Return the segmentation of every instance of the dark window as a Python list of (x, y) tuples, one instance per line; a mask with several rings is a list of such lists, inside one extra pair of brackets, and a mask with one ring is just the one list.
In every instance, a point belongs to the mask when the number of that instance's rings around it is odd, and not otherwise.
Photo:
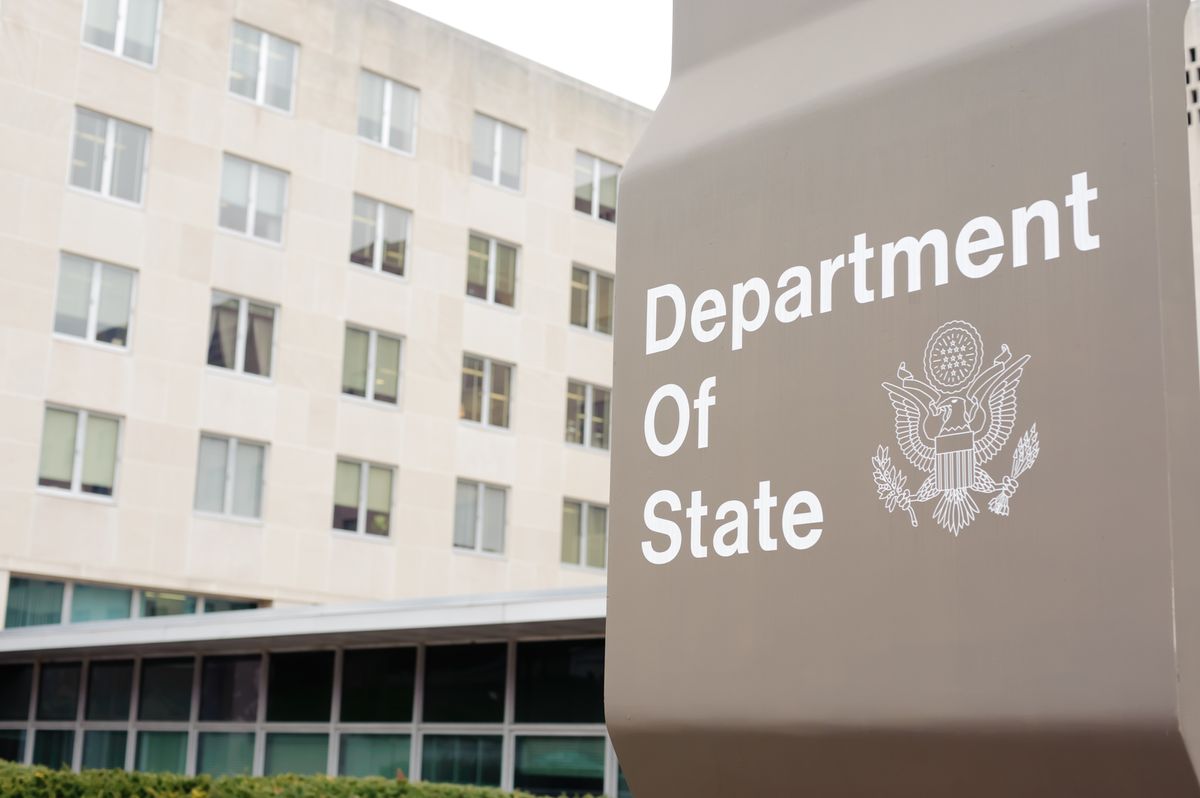
[(0, 760), (12, 762), (24, 762), (25, 729), (0, 729)]
[(412, 718), (415, 665), (415, 649), (410, 648), (348, 650), (344, 653), (341, 716), (342, 722), (409, 722)]
[(267, 720), (273, 722), (326, 722), (330, 720), (333, 665), (333, 652), (303, 652), (301, 653), (271, 654), (270, 661), (268, 686)]
[(261, 657), (257, 655), (243, 656), (207, 657), (203, 660), (199, 717), (200, 721), (239, 721), (254, 722), (257, 716), (258, 685)]
[(506, 671), (507, 645), (502, 644), (431, 646), (426, 651), (424, 706), (424, 720), (432, 722), (499, 722), (503, 720)]
[(590, 640), (531, 642), (518, 644), (517, 660), (515, 720), (519, 722), (542, 723), (603, 723), (604, 640)]
[(422, 744), (422, 781), (489, 786), (500, 786), (502, 740), (501, 736), (467, 735), (425, 735)]
[(58, 730), (40, 729), (35, 732), (33, 756), (33, 764), (40, 765), (53, 769), (69, 768), (72, 764), (74, 739), (74, 732), (69, 730)]
[(0, 664), (0, 721), (22, 721), (27, 720), (29, 713), (33, 668), (33, 664)]
[(81, 663), (52, 663), (43, 665), (41, 669), (38, 696), (37, 720), (75, 720), (80, 686)]
[(86, 720), (107, 721), (120, 721), (129, 719), (133, 672), (133, 663), (130, 659), (119, 661), (93, 661), (89, 667), (87, 702), (85, 716)]
[(251, 609), (257, 609), (258, 605), (256, 601), (210, 598), (205, 598), (204, 603), (204, 613), (235, 611)]
[[(190, 712), (194, 662), (192, 658), (174, 658), (170, 659), (145, 660), (142, 665), (141, 685), (138, 716), (140, 720), (163, 721), (185, 721), (189, 719)], [(143, 749), (139, 742), (139, 758)], [(146, 751), (156, 750), (152, 744)]]

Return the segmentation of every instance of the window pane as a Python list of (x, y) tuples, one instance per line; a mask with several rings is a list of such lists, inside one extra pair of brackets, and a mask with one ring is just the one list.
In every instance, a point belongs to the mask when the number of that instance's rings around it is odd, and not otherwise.
[(454, 542), (455, 547), (474, 548), (476, 532), (478, 483), (458, 481), (456, 488)]
[(407, 86), (392, 82), (391, 118), (390, 122), (389, 145), (393, 148), (409, 153), (414, 152), (415, 134), (415, 123), (417, 99), (418, 95), (417, 91)]
[(599, 218), (612, 222), (616, 221), (616, 209), (618, 188), (619, 166), (601, 160), (600, 168), (599, 203), (598, 214)]
[(347, 327), (345, 335), (342, 388), (342, 393), (363, 397), (367, 395), (369, 344), (369, 332)]
[(568, 381), (566, 403), (566, 423), (565, 438), (567, 442), (580, 444), (584, 444), (584, 436), (586, 413), (586, 385), (575, 381)]
[(292, 99), (293, 77), (296, 49), (295, 44), (274, 36), (269, 36), (267, 72), (264, 101), (268, 105), (286, 111), (291, 111)]
[(327, 772), (328, 736), (324, 734), (300, 734), (272, 733), (267, 735), (264, 768), (264, 775), (292, 774), (303, 775), (323, 774)]
[(516, 754), (514, 774), (514, 788), (538, 795), (558, 796), (562, 795), (577, 796), (602, 793), (604, 777), (604, 739), (600, 737), (518, 737), (516, 741)]
[(196, 596), (167, 592), (143, 591), (141, 595), (141, 617), (156, 617), (194, 614), (196, 610)]
[(333, 652), (320, 651), (271, 655), (268, 681), (269, 687), (267, 710), (267, 720), (273, 722), (326, 722), (330, 720), (333, 668)]
[(398, 386), (401, 342), (397, 339), (382, 335), (377, 335), (376, 350), (376, 368), (373, 399), (389, 403), (396, 403), (398, 396)]
[(495, 122), (487, 117), (476, 113), (473, 120), (472, 147), (472, 175), (489, 181), (493, 181), (493, 174)]
[(134, 273), (130, 270), (104, 264), (101, 268), (101, 281), (97, 313), (96, 340), (119, 346), (126, 346), (134, 278)]
[(374, 259), (378, 202), (355, 194), (353, 208), (352, 235), (350, 261), (370, 268), (374, 268)]
[(225, 599), (221, 599), (206, 597), (204, 604), (204, 613), (239, 611), (253, 609), (257, 609), (259, 605), (256, 601)]
[(32, 763), (54, 769), (68, 768), (72, 766), (74, 738), (74, 732), (69, 730), (38, 729), (35, 733)]
[(358, 135), (373, 141), (383, 143), (383, 133), (384, 79), (379, 76), (369, 72), (363, 71), (360, 77), (360, 85), (358, 119)]
[(88, 672), (88, 686), (85, 719), (91, 721), (123, 721), (129, 719), (133, 674), (133, 660), (118, 660), (116, 661), (91, 661)]
[(361, 464), (357, 462), (338, 460), (336, 466), (333, 517), (333, 528), (352, 532), (358, 530), (358, 513), (360, 496)]
[[(190, 657), (144, 660), (142, 666), (138, 713), (138, 719), (149, 721), (185, 721), (189, 719), (191, 702), (194, 660)], [(139, 762), (142, 753), (139, 749)], [(145, 769), (139, 764), (139, 769)]]
[(105, 143), (107, 127), (107, 118), (102, 115), (77, 107), (71, 167), (70, 183), (75, 186), (89, 190), (99, 192), (102, 188)]
[(482, 421), (483, 384), (484, 359), (469, 355), (463, 355), (462, 386), (460, 405), (460, 418), (472, 421)]
[(499, 786), (501, 770), (501, 736), (461, 735), (427, 735), (423, 739), (422, 768), (422, 780), (431, 782), (465, 784), (484, 786)]
[(70, 663), (47, 663), (40, 667), (37, 708), (36, 716), (38, 720), (75, 720), (79, 695), (80, 681), (82, 667), (80, 662)]
[(132, 590), (126, 589), (76, 583), (74, 587), (71, 604), (70, 619), (72, 623), (107, 620), (122, 619), (130, 617), (132, 598)]
[(80, 337), (86, 337), (91, 291), (91, 283), (94, 266), (93, 262), (73, 255), (63, 254), (61, 259), (54, 327), (55, 332)]
[(589, 271), (573, 266), (571, 280), (570, 313), (570, 323), (575, 326), (588, 327), (589, 281)]
[(258, 690), (261, 657), (257, 655), (204, 657), (202, 669), (199, 715), (200, 721), (231, 721), (254, 722), (257, 714)]
[(607, 539), (607, 508), (589, 505), (588, 510), (587, 535), (587, 566), (602, 568), (606, 567)]
[(116, 36), (116, 26), (118, 11), (118, 0), (87, 0), (87, 4), (83, 36), (84, 41), (112, 52), (115, 48)]
[(515, 289), (517, 252), (516, 248), (497, 243), (496, 252), (494, 301), (498, 304), (513, 307), (515, 302)]
[(137, 735), (137, 747), (135, 761), (135, 769), (144, 772), (184, 773), (186, 764), (186, 754), (188, 733), (181, 731), (140, 731)]
[(591, 440), (590, 445), (597, 448), (608, 449), (609, 445), (610, 390), (593, 387), (592, 392)]
[(60, 582), (37, 580), (18, 577), (11, 577), (9, 581), (5, 628), (13, 628), (38, 625), (57, 624), (61, 622), (64, 585)]
[(261, 165), (257, 165), (256, 205), (253, 236), (276, 242), (281, 242), (287, 178), (287, 174), (282, 171)]
[(265, 446), (239, 441), (235, 450), (234, 480), (231, 512), (235, 515), (252, 518), (261, 517), (261, 499), (265, 454)]
[(342, 679), (343, 688), (340, 717), (342, 722), (387, 723), (409, 722), (412, 718), (416, 649), (409, 647), (399, 648), (348, 650), (344, 653)]
[(219, 226), (228, 229), (244, 233), (248, 231), (248, 211), (251, 164), (246, 160), (225, 154), (223, 162), (219, 217)]
[(198, 745), (196, 769), (198, 774), (206, 774), (215, 776), (234, 775), (248, 775), (252, 774), (255, 737), (254, 732), (200, 732), (198, 739)]
[(0, 761), (16, 762), (20, 763), (24, 761), (25, 741), (25, 729), (0, 729)]
[(224, 498), (228, 447), (229, 443), (227, 439), (205, 436), (201, 436), (200, 441), (195, 506), (196, 510), (218, 513), (224, 513)]
[(272, 358), (274, 307), (249, 302), (247, 314), (248, 323), (245, 346), (244, 361), (244, 369), (246, 373), (270, 377)]
[(124, 53), (127, 57), (141, 61), (148, 64), (153, 63), (156, 45), (157, 21), (159, 0), (128, 0), (125, 32)]
[(505, 489), (488, 486), (484, 486), (484, 501), (481, 548), (486, 552), (502, 553), (504, 548), (506, 505), (506, 493)]
[(581, 564), (581, 539), (582, 533), (581, 524), (582, 520), (580, 502), (564, 501), (563, 508), (562, 533), (562, 562), (576, 565)]
[(114, 196), (140, 204), (142, 197), (142, 186), (146, 161), (146, 149), (150, 132), (142, 127), (117, 120), (115, 124), (115, 135), (110, 193)]
[(524, 132), (516, 128), (508, 125), (501, 125), (501, 147), (500, 184), (513, 189), (521, 189), (521, 176), (522, 154)]
[(81, 488), (83, 492), (101, 495), (112, 495), (115, 477), (117, 440), (119, 425), (116, 419), (89, 414), (86, 421), (86, 427), (82, 469)]
[(33, 664), (0, 664), (0, 721), (26, 721), (29, 715), (33, 670)]
[(602, 639), (523, 642), (518, 644), (515, 707), (515, 720), (519, 723), (604, 723), (603, 693), (605, 645)]
[(81, 769), (98, 769), (123, 770), (125, 766), (125, 760), (127, 736), (126, 731), (93, 731), (85, 731)]
[(257, 87), (260, 58), (260, 46), (261, 34), (259, 30), (239, 22), (234, 22), (231, 58), (229, 89), (232, 93), (254, 100), (257, 95)]
[(472, 234), (469, 239), (468, 271), (466, 291), (467, 295), (483, 299), (487, 299), (487, 284), (489, 249), (489, 240)]
[(75, 452), (75, 443), (77, 423), (77, 412), (47, 407), (45, 413), (39, 469), (39, 485), (64, 489), (70, 489), (72, 485), (72, 475)]
[(239, 299), (223, 294), (214, 292), (211, 302), (209, 345), (207, 359), (209, 365), (231, 369), (235, 367), (237, 332), (239, 309)]
[(403, 276), (405, 267), (406, 244), (410, 215), (408, 211), (389, 205), (384, 204), (384, 232), (382, 270), (386, 272)]
[(371, 466), (369, 470), (367, 498), (367, 515), (365, 533), (370, 534), (384, 536), (388, 535), (390, 530), (390, 516), (392, 497), (392, 469)]
[(341, 739), (341, 749), (339, 759), (339, 775), (359, 777), (378, 776), (390, 779), (407, 778), (410, 756), (410, 739), (408, 735), (350, 734), (342, 734)]
[(507, 647), (505, 643), (476, 645), (429, 646), (426, 651), (426, 669), (424, 693), (424, 720), (430, 722), (466, 722), (499, 723), (503, 718), (506, 675)]
[(595, 323), (595, 329), (600, 332), (610, 334), (612, 333), (613, 308), (613, 278), (608, 276), (597, 273), (596, 278)]
[(591, 215), (592, 211), (593, 189), (593, 158), (583, 153), (577, 152), (575, 159), (575, 210)]
[(508, 416), (509, 400), (512, 394), (512, 366), (506, 366), (499, 363), (492, 363), (492, 390), (488, 406), (488, 423), (495, 427), (508, 427)]

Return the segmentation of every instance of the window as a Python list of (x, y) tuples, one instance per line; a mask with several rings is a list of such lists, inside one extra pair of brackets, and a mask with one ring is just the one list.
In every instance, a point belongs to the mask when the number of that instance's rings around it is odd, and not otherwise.
[(235, 21), (232, 38), (229, 90), (233, 93), (251, 100), (258, 104), (272, 107), (284, 111), (290, 111), (292, 107), (293, 78), (298, 47), (294, 43), (254, 27)]
[(337, 463), (333, 515), (333, 529), (377, 536), (387, 536), (390, 530), (393, 472), (391, 468), (355, 461), (339, 459)]
[(84, 21), (83, 39), (86, 43), (121, 56), (147, 64), (154, 64), (158, 26), (159, 0), (87, 0)]
[(575, 210), (599, 219), (615, 223), (616, 217), (617, 189), (620, 169), (618, 165), (578, 151), (575, 162)]
[(10, 628), (61, 623), (63, 615), (64, 583), (60, 582), (40, 580), (13, 576), (9, 581), (7, 604), (5, 616), (5, 628)]
[(347, 326), (345, 336), (342, 393), (391, 404), (397, 404), (401, 346), (400, 339), (376, 332)]
[(454, 547), (493, 553), (503, 553), (506, 521), (506, 489), (499, 487), (460, 479), (457, 483), (455, 512)]
[(611, 335), (613, 316), (613, 277), (593, 270), (573, 265), (571, 284), (570, 321), (572, 325)]
[(426, 647), (422, 720), (433, 723), (501, 723), (504, 717), (507, 665), (507, 645), (503, 643), (488, 644), (438, 645)]
[(197, 596), (191, 595), (160, 591), (142, 591), (141, 595), (140, 616), (145, 617), (154, 617), (196, 614)]
[(412, 214), (407, 210), (356, 194), (354, 200), (351, 249), (350, 258), (352, 262), (376, 271), (402, 276), (405, 272), (407, 245)]
[(567, 389), (566, 426), (566, 442), (607, 450), (609, 445), (610, 390), (569, 379)]
[(35, 731), (32, 763), (52, 769), (70, 768), (72, 764), (74, 739), (74, 731), (59, 729), (48, 729), (42, 728)]
[(199, 720), (203, 722), (229, 721), (234, 722), (254, 722), (257, 717), (259, 674), (262, 658), (258, 655), (204, 657), (203, 661), (200, 692)]
[(333, 651), (308, 651), (302, 652), (272, 654), (269, 659), (268, 690), (266, 718), (267, 722), (299, 722), (326, 723), (330, 721), (332, 700), (334, 657)]
[(196, 773), (215, 776), (234, 775), (251, 775), (253, 768), (253, 759), (255, 736), (254, 732), (200, 732), (198, 736)]
[(142, 203), (150, 131), (146, 128), (82, 108), (77, 108), (70, 174), (70, 184), (76, 187), (110, 197), (137, 204)]
[(338, 775), (359, 777), (374, 776), (395, 779), (401, 774), (408, 774), (410, 767), (410, 737), (406, 734), (351, 734), (341, 733)]
[(254, 375), (267, 377), (271, 375), (275, 313), (275, 307), (244, 298), (214, 291), (211, 302), (210, 333), (207, 360), (208, 365)]
[(74, 623), (104, 620), (122, 619), (130, 617), (133, 593), (128, 589), (77, 583), (73, 585), (70, 606), (70, 622)]
[(562, 563), (598, 568), (606, 568), (607, 536), (607, 508), (589, 503), (564, 499), (563, 510), (562, 541)]
[(521, 189), (522, 154), (524, 135), (523, 130), (477, 112), (474, 116), (472, 140), (472, 174), (491, 183), (516, 190)]
[(414, 153), (415, 145), (418, 93), (416, 89), (364, 70), (361, 74), (359, 101), (358, 132), (360, 137), (408, 154)]
[(65, 663), (47, 663), (42, 666), (39, 678), (36, 719), (48, 721), (75, 720), (79, 695), (82, 666), (80, 662), (69, 662)]
[[(345, 650), (343, 658), (340, 720), (344, 723), (406, 723), (412, 721), (416, 658), (416, 649), (408, 647), (401, 648), (359, 649)], [(403, 766), (407, 772), (406, 760)]]
[(114, 491), (119, 423), (116, 418), (83, 410), (72, 410), (47, 405), (45, 413), (38, 482), (40, 486), (83, 494), (111, 496)]
[[(24, 721), (28, 719), (33, 677), (33, 665), (26, 663), (18, 664), (0, 664), (0, 721)], [(1, 754), (0, 759), (9, 759)]]
[(281, 170), (226, 153), (223, 159), (223, 165), (218, 225), (222, 228), (263, 240), (278, 243), (282, 241), (288, 174)]
[(510, 402), (512, 386), (512, 366), (495, 362), (488, 358), (464, 354), (463, 361), (460, 418), (490, 426), (507, 428), (510, 424)]
[(133, 660), (102, 660), (91, 662), (88, 671), (88, 683), (85, 719), (91, 721), (125, 721), (129, 719), (133, 682)]
[(468, 264), (466, 294), (496, 304), (513, 307), (515, 303), (515, 285), (517, 261), (517, 247), (472, 233), (469, 238)]
[(187, 748), (188, 731), (138, 731), (137, 738), (135, 769), (142, 772), (176, 773), (181, 774), (185, 772)]
[(264, 776), (287, 774), (308, 775), (322, 774), (326, 773), (329, 739), (327, 734), (305, 733), (267, 733), (266, 738), (264, 768)]
[(127, 735), (126, 731), (100, 730), (85, 730), (84, 736), (81, 766), (82, 770), (99, 769), (124, 770)]
[(427, 734), (423, 737), (421, 780), (430, 782), (498, 787), (501, 781), (502, 759), (502, 737), (498, 735), (458, 735)]
[(134, 285), (134, 271), (125, 268), (64, 253), (61, 258), (54, 324), (55, 333), (120, 347), (127, 347)]
[(517, 665), (515, 683), (515, 723), (565, 724), (569, 723), (600, 724), (604, 722), (603, 690), (605, 645), (603, 639), (582, 639), (521, 642), (517, 644)]
[(171, 658), (143, 660), (138, 705), (138, 719), (145, 721), (188, 721), (191, 709), (194, 663), (194, 657)]
[(537, 795), (566, 795), (579, 796), (602, 793), (604, 788), (605, 741), (602, 737), (520, 736), (516, 739), (514, 778), (513, 786), (516, 790), (532, 792)]
[(266, 453), (266, 445), (230, 438), (202, 434), (200, 438), (195, 510), (248, 518), (260, 518)]

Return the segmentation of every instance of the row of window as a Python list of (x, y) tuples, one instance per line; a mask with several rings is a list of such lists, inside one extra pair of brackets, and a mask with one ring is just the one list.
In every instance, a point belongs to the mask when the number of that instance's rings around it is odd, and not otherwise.
[(181, 593), (177, 592), (13, 576), (9, 580), (4, 628), (123, 619), (134, 617), (153, 617), (244, 610), (258, 608), (258, 601)]
[[(120, 422), (118, 418), (81, 409), (46, 406), (37, 484), (42, 487), (85, 495), (112, 496), (115, 488)], [(243, 519), (261, 519), (268, 444), (206, 433), (200, 433), (194, 507), (198, 512)], [(339, 457), (336, 462), (333, 496), (332, 529), (343, 532), (380, 537), (390, 536), (396, 466)], [(508, 488), (469, 480), (457, 481), (453, 543), (456, 548), (496, 554), (505, 552)], [(606, 567), (607, 508), (566, 498), (563, 505), (561, 562), (597, 568)], [(498, 422), (500, 413), (507, 419), (507, 399), (499, 400), (490, 398), (487, 423)]]

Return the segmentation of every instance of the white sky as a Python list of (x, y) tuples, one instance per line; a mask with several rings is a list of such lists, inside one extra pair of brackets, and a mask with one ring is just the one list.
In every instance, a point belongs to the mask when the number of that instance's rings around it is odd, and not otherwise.
[(669, 80), (671, 40), (671, 0), (397, 0), (399, 4), (649, 108), (656, 108)]

